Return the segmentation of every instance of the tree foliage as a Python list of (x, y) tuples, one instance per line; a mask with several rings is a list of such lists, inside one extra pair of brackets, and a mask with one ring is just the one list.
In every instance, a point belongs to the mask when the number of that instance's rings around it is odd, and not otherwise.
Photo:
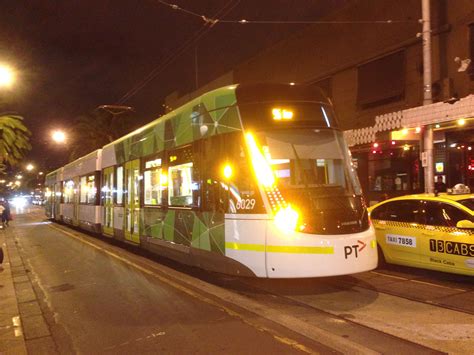
[(69, 160), (72, 161), (93, 151), (113, 141), (130, 132), (134, 127), (132, 119), (132, 114), (128, 111), (117, 114), (106, 110), (95, 110), (89, 114), (80, 116), (76, 120), (72, 128), (72, 136), (71, 151)]
[(3, 168), (5, 167), (5, 163), (12, 165), (16, 165), (23, 159), (25, 155), (31, 148), (30, 140), (31, 134), (28, 128), (24, 125), (22, 117), (14, 114), (0, 114), (0, 162)]

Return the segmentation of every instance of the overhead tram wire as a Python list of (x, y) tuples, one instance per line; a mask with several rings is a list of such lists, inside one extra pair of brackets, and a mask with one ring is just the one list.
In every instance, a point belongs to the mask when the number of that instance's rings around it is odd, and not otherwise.
[(387, 24), (410, 23), (419, 23), (419, 20), (393, 20), (389, 19), (385, 20), (361, 20), (357, 21), (343, 20), (315, 20), (301, 21), (291, 20), (287, 21), (269, 20), (248, 20), (244, 19), (238, 20), (223, 20), (222, 18), (218, 18), (218, 13), (212, 19), (206, 16), (170, 3), (163, 0), (155, 0), (163, 5), (192, 16), (201, 18), (205, 23), (213, 25), (217, 23), (238, 24)]
[[(211, 21), (205, 21), (204, 26), (198, 30), (184, 43), (173, 53), (172, 53), (166, 58), (143, 79), (136, 85), (121, 97), (117, 102), (117, 104), (123, 104), (130, 98), (135, 95), (157, 76), (180, 55), (188, 49), (191, 45), (197, 41), (210, 30), (215, 23)], [(231, 0), (219, 10), (216, 12), (215, 16), (225, 16), (239, 4), (240, 0)], [(174, 9), (175, 9), (174, 5), (158, 0), (158, 2), (167, 5)], [(183, 11), (189, 14), (195, 14), (190, 11), (179, 8), (179, 10)], [(199, 17), (203, 17), (199, 15)]]
[[(265, 20), (248, 20), (244, 19), (238, 20), (226, 20), (222, 19), (227, 13), (237, 6), (240, 1), (239, 0), (231, 6), (232, 0), (228, 3), (212, 17), (209, 17), (167, 2), (162, 0), (156, 0), (157, 2), (174, 10), (182, 12), (188, 15), (202, 19), (205, 25), (202, 27), (173, 53), (168, 56), (160, 65), (155, 68), (139, 83), (122, 96), (117, 103), (122, 104), (137, 93), (159, 74), (178, 56), (188, 49), (190, 45), (197, 41), (213, 27), (216, 23), (235, 24), (264, 24), (262, 25), (287, 24), (291, 25), (312, 24), (389, 24), (412, 23), (419, 23), (419, 20), (367, 20), (355, 21), (343, 20), (329, 21), (325, 20), (303, 21), (287, 21)], [(220, 13), (224, 11), (222, 15)]]

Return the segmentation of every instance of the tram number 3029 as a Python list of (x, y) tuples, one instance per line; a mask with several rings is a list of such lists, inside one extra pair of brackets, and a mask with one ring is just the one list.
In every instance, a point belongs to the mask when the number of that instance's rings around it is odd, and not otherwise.
[(241, 210), (253, 210), (255, 206), (256, 202), (256, 200), (254, 199), (240, 199), (236, 204), (236, 209)]

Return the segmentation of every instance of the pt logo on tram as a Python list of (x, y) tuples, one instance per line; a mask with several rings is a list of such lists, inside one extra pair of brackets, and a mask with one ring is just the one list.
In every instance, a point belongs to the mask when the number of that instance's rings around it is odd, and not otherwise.
[(344, 253), (345, 259), (348, 259), (349, 256), (354, 255), (355, 258), (358, 258), (360, 252), (362, 252), (366, 246), (366, 243), (362, 242), (363, 241), (357, 240), (358, 244), (344, 247)]

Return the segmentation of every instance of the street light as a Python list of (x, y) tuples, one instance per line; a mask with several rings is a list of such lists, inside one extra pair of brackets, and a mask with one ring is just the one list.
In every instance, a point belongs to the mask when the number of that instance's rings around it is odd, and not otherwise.
[(66, 137), (65, 133), (61, 130), (56, 130), (52, 132), (51, 136), (54, 142), (61, 144), (65, 142), (66, 141)]
[(0, 86), (3, 87), (10, 87), (13, 83), (15, 79), (15, 76), (13, 70), (9, 67), (5, 65), (0, 65)]
[(34, 167), (31, 163), (26, 166), (26, 170), (30, 172), (31, 171), (35, 168)]

